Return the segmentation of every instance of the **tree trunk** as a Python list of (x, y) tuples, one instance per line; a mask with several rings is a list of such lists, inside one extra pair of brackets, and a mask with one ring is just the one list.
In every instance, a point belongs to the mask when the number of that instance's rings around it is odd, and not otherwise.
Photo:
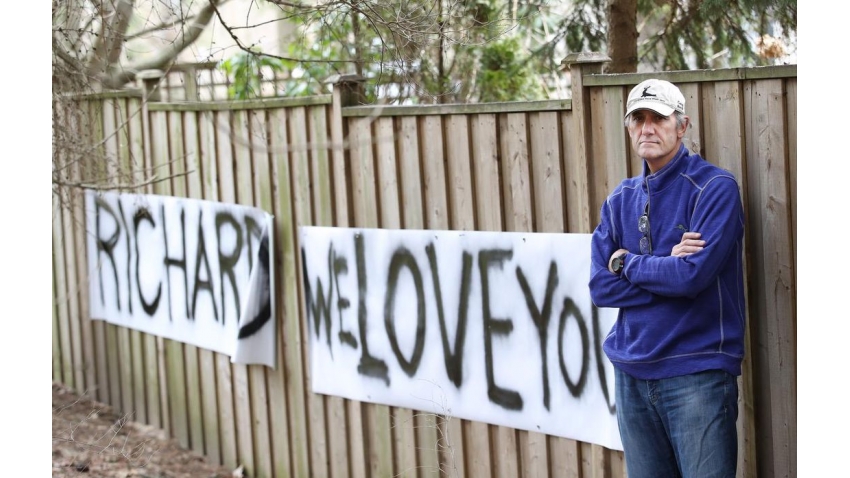
[(636, 72), (638, 63), (637, 46), (638, 35), (637, 28), (637, 0), (609, 0), (606, 12), (609, 29), (607, 35), (608, 56), (612, 59), (606, 69), (606, 73), (629, 73)]
[(103, 9), (99, 12), (101, 17), (100, 32), (95, 42), (88, 67), (88, 74), (94, 77), (106, 74), (111, 65), (117, 63), (123, 49), (124, 40), (134, 6), (134, 2), (130, 0), (120, 0), (116, 2), (108, 2), (103, 4)]

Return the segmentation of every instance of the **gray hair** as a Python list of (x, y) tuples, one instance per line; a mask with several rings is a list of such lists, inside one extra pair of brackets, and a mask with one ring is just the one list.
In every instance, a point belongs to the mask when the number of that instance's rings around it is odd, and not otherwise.
[[(674, 114), (678, 128), (684, 128), (686, 124), (686, 115), (679, 111), (674, 111), (673, 115)], [(631, 113), (624, 118), (624, 125), (627, 129), (629, 122)], [(692, 128), (692, 124), (688, 123), (687, 126)]]

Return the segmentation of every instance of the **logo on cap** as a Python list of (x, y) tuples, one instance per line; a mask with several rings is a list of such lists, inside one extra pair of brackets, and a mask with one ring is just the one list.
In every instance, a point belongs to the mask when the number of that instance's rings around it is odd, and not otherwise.
[(650, 86), (646, 86), (643, 91), (641, 97), (657, 97), (657, 95), (649, 93), (648, 92), (649, 88), (651, 88), (651, 84)]

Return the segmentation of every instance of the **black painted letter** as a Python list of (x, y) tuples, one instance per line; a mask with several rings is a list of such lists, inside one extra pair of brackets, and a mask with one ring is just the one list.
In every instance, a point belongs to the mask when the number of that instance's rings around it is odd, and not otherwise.
[(496, 334), (509, 335), (513, 329), (513, 322), (509, 319), (502, 319), (492, 318), (489, 301), (490, 296), (488, 270), (492, 262), (501, 269), (504, 261), (512, 257), (512, 250), (480, 250), (479, 255), (479, 270), (481, 278), (484, 334), (486, 374), (488, 388), (488, 396), (492, 402), (510, 410), (523, 410), (523, 400), (518, 392), (503, 388), (495, 384), (493, 365), (492, 336)]
[(548, 411), (550, 408), (550, 392), (548, 376), (547, 341), (547, 332), (552, 310), (552, 299), (554, 291), (558, 283), (557, 266), (553, 260), (550, 263), (547, 285), (544, 297), (542, 309), (538, 309), (528, 282), (519, 265), (516, 270), (517, 278), (521, 286), (527, 306), (537, 330), (539, 339), (542, 363), (543, 393), (544, 391), (544, 406)]
[[(425, 303), (423, 285), (421, 273), (414, 257), (408, 249), (401, 247), (394, 252), (389, 267), (384, 309), (384, 316), (385, 328), (393, 351), (399, 363), (406, 374), (412, 378), (415, 374), (423, 355), (426, 328), (425, 315)], [(403, 267), (408, 268), (413, 278), (417, 299), (417, 316), (416, 339), (413, 353), (410, 362), (406, 360), (399, 346), (395, 327), (394, 308), (399, 275)]]

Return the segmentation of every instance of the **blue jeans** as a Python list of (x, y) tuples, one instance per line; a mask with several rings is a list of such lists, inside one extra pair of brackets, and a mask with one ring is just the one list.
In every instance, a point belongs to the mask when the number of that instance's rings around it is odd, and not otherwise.
[(660, 380), (643, 380), (637, 379), (615, 368), (616, 402), (619, 428), (624, 448), (627, 474), (628, 478), (735, 478), (737, 463), (737, 433), (736, 424), (738, 409), (737, 401), (738, 393), (737, 378), (727, 372), (714, 370)]

